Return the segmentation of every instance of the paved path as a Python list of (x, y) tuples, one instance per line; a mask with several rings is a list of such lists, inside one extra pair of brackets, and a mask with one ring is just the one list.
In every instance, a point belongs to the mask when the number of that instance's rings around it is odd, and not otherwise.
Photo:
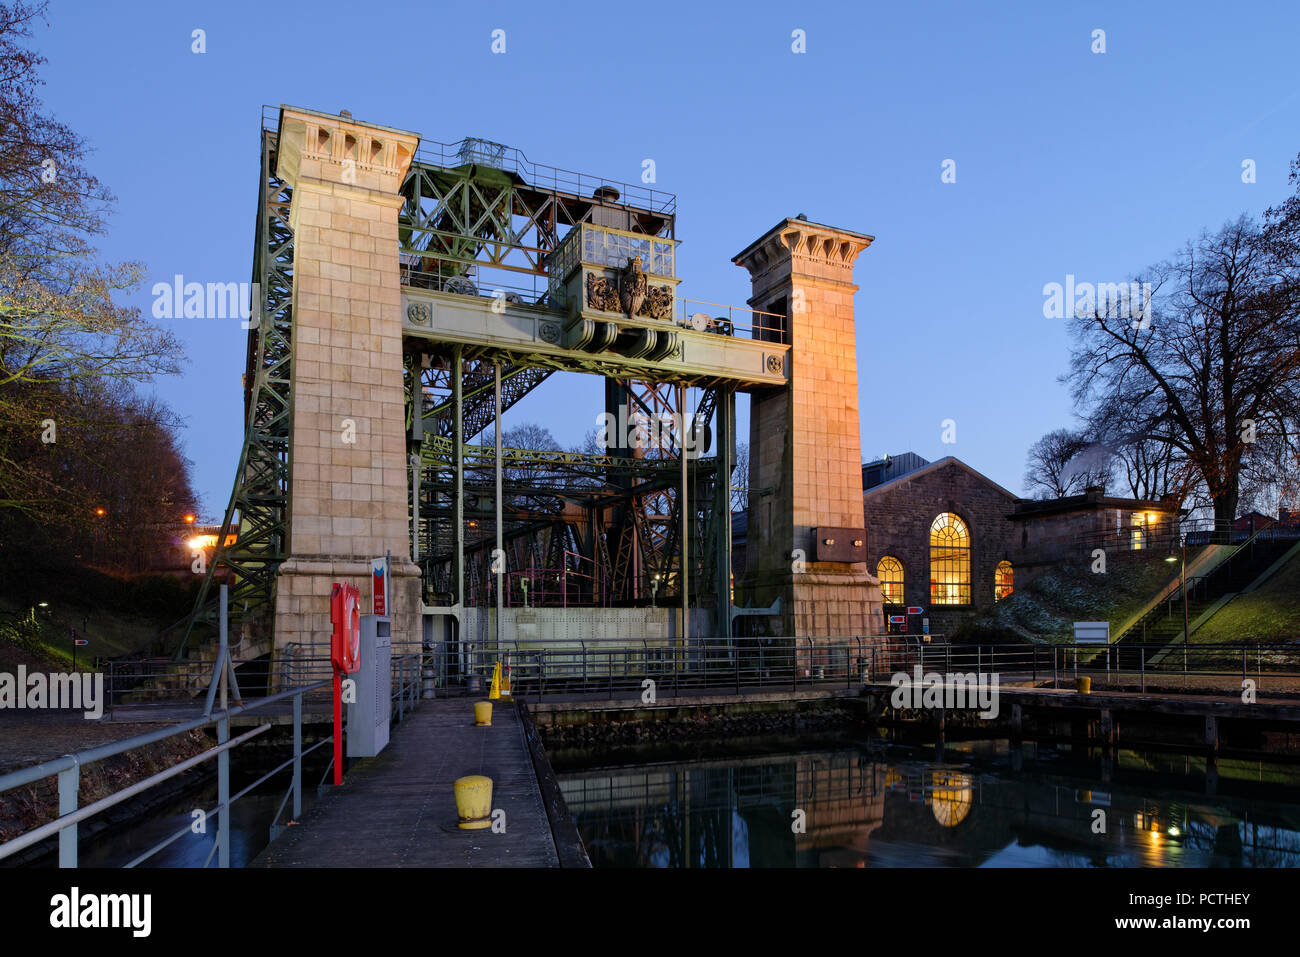
[[(252, 867), (559, 867), (559, 860), (518, 712), (512, 702), (495, 702), (492, 727), (474, 727), (471, 698), (452, 698), (421, 702), (416, 712), (394, 727), (390, 743), (378, 757), (358, 763), (345, 775), (342, 787), (332, 789), (249, 865)], [(494, 780), (493, 809), (505, 810), (506, 833), (457, 830), (453, 780), (470, 774), (484, 774)]]

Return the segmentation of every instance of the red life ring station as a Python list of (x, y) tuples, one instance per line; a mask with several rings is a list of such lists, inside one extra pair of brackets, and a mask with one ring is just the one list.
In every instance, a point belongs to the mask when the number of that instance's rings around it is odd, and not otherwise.
[(334, 583), (332, 587), (330, 616), (333, 628), (331, 640), (331, 658), (336, 671), (347, 674), (354, 674), (360, 666), (360, 589), (352, 583)]
[(334, 756), (333, 777), (335, 786), (341, 785), (343, 756), (342, 749), (342, 674), (354, 674), (360, 666), (360, 590), (356, 585), (349, 583), (332, 583), (330, 602), (330, 614), (332, 626), (331, 645), (331, 659), (333, 667)]

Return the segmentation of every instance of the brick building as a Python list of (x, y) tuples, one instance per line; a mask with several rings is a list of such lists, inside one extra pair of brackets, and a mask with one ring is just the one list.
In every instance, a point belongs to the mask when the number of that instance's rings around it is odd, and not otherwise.
[[(1180, 509), (1173, 499), (1154, 501), (1106, 496), (1104, 488), (1092, 487), (1081, 494), (1050, 500), (1022, 499), (953, 456), (932, 463), (910, 452), (863, 464), (862, 471), (867, 568), (880, 579), (886, 615), (903, 614), (906, 606), (920, 606), (924, 614), (910, 617), (904, 630), (918, 634), (928, 618), (930, 633), (948, 635), (1048, 569), (1069, 561), (1091, 561), (1096, 547), (1109, 552), (1169, 548), (1178, 541)], [(746, 512), (733, 514), (733, 568), (738, 579), (744, 572), (748, 525)]]
[(925, 614), (909, 621), (909, 631), (918, 632), (927, 618), (931, 634), (953, 634), (961, 623), (983, 611), (1014, 588), (1016, 529), (1008, 519), (1021, 499), (953, 456), (932, 463), (908, 453), (864, 465), (864, 508), (868, 567), (880, 578), (887, 613), (900, 614), (904, 606), (921, 606)]

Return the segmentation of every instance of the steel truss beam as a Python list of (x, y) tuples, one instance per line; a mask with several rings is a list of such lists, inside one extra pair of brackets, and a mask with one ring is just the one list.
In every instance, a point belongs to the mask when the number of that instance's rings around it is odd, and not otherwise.
[[(235, 634), (271, 633), (276, 571), (288, 554), (287, 518), (290, 492), (290, 466), (293, 252), (293, 238), (290, 222), (291, 190), (273, 174), (277, 134), (267, 129), (262, 130), (261, 167), (252, 280), (255, 284), (244, 377), (246, 425), (234, 486), (224, 517), (218, 542), (174, 657), (183, 657), (197, 628), (215, 624), (217, 611), (213, 583), (219, 578), (229, 578), (229, 625)], [(226, 545), (226, 531), (238, 523), (238, 535), (234, 545)]]

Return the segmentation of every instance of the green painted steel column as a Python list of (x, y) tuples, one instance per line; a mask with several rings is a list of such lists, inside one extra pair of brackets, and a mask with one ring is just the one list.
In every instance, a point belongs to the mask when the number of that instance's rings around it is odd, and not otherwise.
[(496, 548), (492, 562), (496, 576), (496, 615), (495, 632), (496, 648), (500, 648), (503, 601), (502, 587), (504, 582), (505, 562), (503, 546), (502, 517), (503, 512), (502, 501), (503, 482), (502, 478), (501, 381), (500, 362), (494, 362), (493, 367), (494, 372), (495, 458), (494, 462), (495, 480), (495, 508)]
[(732, 536), (731, 511), (731, 487), (732, 471), (735, 461), (735, 395), (733, 390), (719, 388), (716, 402), (717, 470), (712, 520), (716, 524), (714, 565), (716, 577), (716, 609), (715, 632), (721, 637), (731, 637), (731, 558)]
[(464, 586), (464, 555), (465, 551), (463, 431), (463, 349), (458, 345), (453, 348), (452, 369), (452, 378), (454, 413), (454, 430), (452, 442), (452, 459), (454, 478), (454, 535), (455, 547), (452, 560), (453, 564), (454, 602), (463, 609), (465, 605)]
[(687, 438), (688, 420), (686, 408), (686, 390), (684, 385), (679, 384), (677, 388), (679, 426), (680, 430), (678, 448), (680, 463), (680, 492), (679, 515), (680, 522), (679, 543), (679, 570), (682, 607), (682, 618), (681, 637), (684, 644), (690, 636), (689, 613), (690, 538), (689, 533), (690, 517), (689, 513), (688, 476), (689, 455), (687, 449)]

